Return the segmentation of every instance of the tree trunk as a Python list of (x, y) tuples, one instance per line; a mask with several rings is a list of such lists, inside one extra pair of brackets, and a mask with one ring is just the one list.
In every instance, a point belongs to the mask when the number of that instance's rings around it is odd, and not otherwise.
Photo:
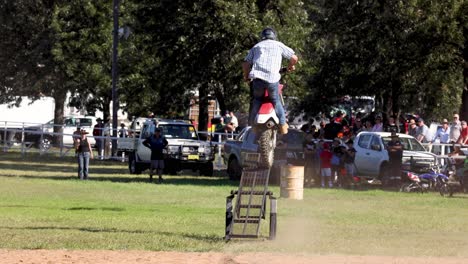
[(462, 95), (462, 101), (460, 109), (460, 120), (468, 120), (468, 45), (468, 41), (465, 41), (465, 47), (463, 52), (464, 62), (463, 76), (464, 80), (464, 87)]
[(110, 102), (109, 98), (103, 98), (103, 118), (104, 122), (105, 122), (109, 121), (111, 116), (110, 111)]
[[(55, 102), (54, 115), (54, 124), (64, 124), (64, 107), (66, 98), (66, 94), (65, 94), (61, 92), (55, 92), (53, 96)], [(53, 142), (57, 145), (60, 146), (62, 143), (63, 137), (59, 136), (54, 136)], [(63, 126), (54, 126), (54, 130), (53, 128), (54, 133), (62, 133), (63, 131)]]
[(465, 88), (463, 89), (462, 98), (462, 103), (460, 109), (460, 120), (463, 120), (468, 121), (468, 92), (467, 85), (465, 82)]
[(199, 90), (199, 109), (198, 126), (198, 130), (201, 131), (207, 131), (208, 123), (208, 100), (207, 91), (206, 87), (200, 87)]
[(215, 96), (218, 102), (220, 110), (221, 116), (223, 116), (227, 109), (225, 100), (224, 95), (221, 90), (221, 89), (216, 88), (218, 89), (215, 89)]

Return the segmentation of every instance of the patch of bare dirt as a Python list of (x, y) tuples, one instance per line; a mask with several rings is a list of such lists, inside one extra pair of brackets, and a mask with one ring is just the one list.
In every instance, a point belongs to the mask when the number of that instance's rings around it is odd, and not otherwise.
[(6, 250), (0, 250), (0, 263), (31, 263), (40, 264), (45, 263), (49, 264), (94, 263), (132, 263), (143, 264), (150, 263), (179, 264), (183, 263), (198, 264), (258, 264), (262, 263), (275, 264), (315, 263), (350, 264), (367, 264), (373, 263), (384, 264), (388, 263), (395, 264), (463, 264), (468, 263), (468, 258), (459, 258), (445, 257), (441, 258), (425, 257), (404, 257), (382, 256), (344, 256), (334, 255), (328, 256), (306, 255), (276, 254), (278, 253), (245, 253), (235, 254), (212, 252), (200, 253), (135, 251), (79, 250)]

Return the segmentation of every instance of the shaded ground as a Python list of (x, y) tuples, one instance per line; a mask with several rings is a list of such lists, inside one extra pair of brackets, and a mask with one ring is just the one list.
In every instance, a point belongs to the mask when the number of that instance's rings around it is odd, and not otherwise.
[(449, 257), (445, 258), (403, 257), (381, 256), (327, 256), (279, 254), (275, 253), (221, 253), (217, 252), (199, 253), (166, 252), (136, 251), (110, 251), (98, 250), (94, 251), (62, 250), (8, 250), (0, 249), (0, 255), (1, 263), (51, 263), (58, 264), (81, 263), (136, 263), (140, 264), (153, 263), (167, 263), (214, 264), (218, 263), (229, 264), (266, 263), (270, 264), (301, 263), (329, 263), (344, 264), (342, 263), (357, 264), (375, 263), (382, 264), (388, 263), (401, 264), (437, 264), (441, 263), (448, 264), (455, 264), (468, 263), (468, 258), (455, 258)]

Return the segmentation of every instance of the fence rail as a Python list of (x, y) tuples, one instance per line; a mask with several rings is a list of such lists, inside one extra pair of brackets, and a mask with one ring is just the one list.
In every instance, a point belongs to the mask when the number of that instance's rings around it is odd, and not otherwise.
[[(23, 156), (28, 152), (37, 147), (39, 142), (46, 138), (63, 139), (50, 142), (50, 148), (38, 148), (41, 155), (52, 153), (58, 153), (61, 158), (70, 154), (73, 147), (73, 133), (67, 132), (61, 133), (53, 132), (53, 127), (58, 126), (64, 128), (64, 125), (58, 125), (18, 122), (0, 121), (0, 146), (4, 152), (8, 152), (12, 148), (19, 148)], [(213, 144), (218, 145), (216, 156), (215, 168), (222, 168), (222, 154), (224, 142), (229, 139), (234, 139), (238, 134), (231, 132), (224, 132), (224, 133), (205, 131), (198, 131), (198, 134)], [(106, 143), (106, 158), (120, 160), (126, 156), (123, 157), (117, 153), (111, 153), (111, 145), (114, 141), (117, 145), (121, 137), (113, 137), (111, 132), (115, 131), (118, 132), (119, 128), (111, 129), (108, 127), (101, 129), (106, 130), (105, 136), (93, 136), (90, 127), (89, 136), (91, 142), (93, 145), (96, 139), (104, 139)], [(435, 154), (437, 158), (449, 158), (448, 153), (453, 147), (453, 144), (434, 143), (424, 143), (423, 146), (430, 152)], [(460, 157), (449, 157), (456, 159), (466, 159), (465, 155)], [(121, 149), (117, 146), (119, 153), (127, 149)], [(468, 147), (460, 144), (455, 145), (464, 148)], [(131, 135), (135, 135), (135, 133), (128, 133)]]

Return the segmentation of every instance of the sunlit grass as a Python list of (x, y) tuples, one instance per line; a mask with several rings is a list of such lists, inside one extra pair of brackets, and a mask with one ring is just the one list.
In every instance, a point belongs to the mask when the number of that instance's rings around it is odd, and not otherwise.
[[(239, 184), (222, 177), (201, 177), (188, 175), (166, 176), (164, 184), (148, 183), (148, 175), (129, 175), (126, 163), (94, 160), (91, 164), (90, 181), (79, 181), (76, 176), (76, 164), (75, 159), (28, 155), (23, 157), (17, 153), (0, 153), (0, 248), (37, 249), (127, 249), (173, 251), (264, 251), (309, 254), (406, 255), (417, 256), (468, 256), (468, 208), (468, 195), (457, 194), (452, 198), (444, 198), (436, 193), (410, 194), (378, 190), (351, 191), (338, 189), (305, 189), (303, 201), (278, 199), (278, 232), (276, 241), (269, 241), (264, 239), (223, 241), (226, 196)], [(268, 236), (268, 220), (262, 224), (262, 236)], [(280, 187), (271, 187), (277, 197)]]

